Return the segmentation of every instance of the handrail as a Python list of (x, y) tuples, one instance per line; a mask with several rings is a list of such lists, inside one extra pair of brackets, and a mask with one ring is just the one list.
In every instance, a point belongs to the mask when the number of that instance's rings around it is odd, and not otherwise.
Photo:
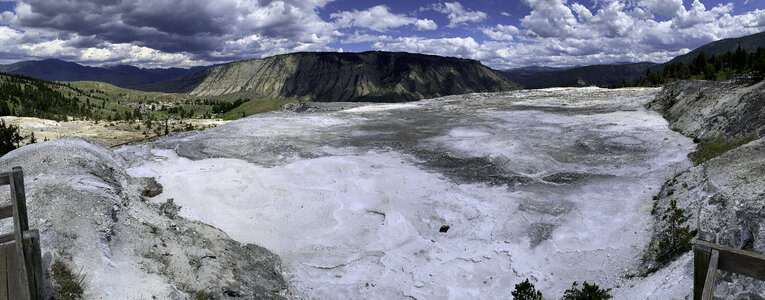
[(707, 300), (712, 299), (714, 288), (717, 269), (739, 274), (765, 281), (765, 255), (753, 252), (733, 248), (695, 239), (693, 242), (694, 262), (694, 300)]

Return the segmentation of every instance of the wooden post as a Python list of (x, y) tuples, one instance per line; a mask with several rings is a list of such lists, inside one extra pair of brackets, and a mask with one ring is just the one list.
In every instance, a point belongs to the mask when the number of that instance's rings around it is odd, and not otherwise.
[(39, 235), (39, 231), (35, 229), (25, 232), (23, 245), (25, 254), (26, 264), (28, 272), (28, 282), (30, 283), (31, 299), (42, 300), (44, 299), (42, 278), (43, 276)]
[(694, 256), (694, 283), (693, 300), (701, 300), (708, 271), (711, 253), (711, 248), (705, 247), (698, 244), (694, 244), (693, 248)]
[(19, 217), (21, 229), (22, 232), (29, 229), (28, 223), (28, 216), (26, 203), (24, 183), (24, 179), (22, 167), (17, 166), (12, 168), (12, 175), (13, 179), (12, 188), (12, 193), (15, 185), (15, 191), (16, 200), (18, 207)]
[[(17, 276), (20, 288), (18, 299), (27, 300), (31, 299), (30, 294), (30, 287), (26, 270), (26, 261), (23, 246), (23, 232), (28, 229), (28, 222), (26, 216), (25, 193), (23, 183), (23, 172), (20, 167), (14, 167), (10, 178), (11, 200), (11, 204), (13, 208), (14, 222), (14, 228), (16, 255), (14, 262), (18, 270)], [(23, 203), (23, 212), (22, 210), (21, 203)]]
[(719, 250), (715, 249), (711, 249), (711, 256), (709, 262), (709, 266), (706, 275), (702, 296), (702, 300), (711, 300), (713, 296), (714, 292), (715, 283), (716, 275), (718, 267), (719, 255)]
[(7, 267), (7, 261), (9, 261), (9, 254), (13, 256), (13, 252), (7, 254), (5, 245), (0, 244), (0, 299), (10, 299), (9, 297), (8, 278), (9, 270)]
[(7, 263), (6, 265), (7, 269), (8, 291), (8, 299), (24, 299), (20, 294), (24, 289), (19, 281), (20, 277), (19, 278), (17, 270), (14, 266), (18, 265), (18, 259), (16, 255), (15, 250), (14, 244), (7, 244), (4, 246), (7, 259)]

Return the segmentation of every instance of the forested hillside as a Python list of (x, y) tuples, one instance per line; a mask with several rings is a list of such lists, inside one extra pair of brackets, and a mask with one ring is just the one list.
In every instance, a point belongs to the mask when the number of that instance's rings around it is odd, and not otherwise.
[(755, 51), (749, 52), (742, 47), (738, 47), (735, 52), (729, 51), (721, 55), (707, 55), (706, 51), (701, 51), (687, 64), (681, 61), (665, 64), (663, 70), (659, 72), (651, 72), (651, 69), (647, 70), (644, 76), (628, 81), (624, 81), (608, 86), (614, 88), (637, 86), (657, 86), (672, 82), (679, 80), (692, 79), (719, 80), (729, 79), (738, 74), (750, 73), (754, 73), (758, 76), (765, 76), (765, 49), (759, 46)]

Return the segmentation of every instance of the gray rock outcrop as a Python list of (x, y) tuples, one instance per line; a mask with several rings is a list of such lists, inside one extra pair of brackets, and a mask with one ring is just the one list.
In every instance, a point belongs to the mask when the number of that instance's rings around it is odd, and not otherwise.
[(670, 123), (670, 128), (690, 137), (706, 140), (717, 138), (727, 138), (744, 137), (751, 134), (762, 135), (765, 131), (765, 80), (751, 85), (738, 83), (734, 81), (718, 82), (692, 80), (681, 81), (666, 85), (655, 99), (646, 106), (660, 112)]
[[(250, 244), (244, 245), (229, 238), (224, 232), (202, 223), (185, 219), (160, 208), (158, 204), (146, 202), (142, 196), (157, 195), (162, 188), (151, 178), (133, 178), (126, 174), (121, 159), (102, 144), (82, 138), (67, 138), (35, 144), (18, 149), (0, 158), (0, 164), (5, 170), (18, 165), (24, 169), (30, 227), (40, 229), (44, 268), (48, 268), (53, 259), (64, 260), (84, 277), (85, 299), (137, 299), (141, 298), (184, 299), (205, 295), (218, 299), (238, 298), (249, 299), (256, 298), (277, 299), (289, 296), (287, 285), (281, 273), (281, 262), (277, 256), (264, 248)], [(0, 192), (1, 199), (8, 199), (8, 191)], [(51, 287), (51, 278), (45, 278), (46, 286)]]
[[(691, 229), (697, 230), (697, 238), (723, 245), (765, 254), (765, 163), (765, 138), (759, 138), (681, 173), (665, 184), (655, 199), (655, 212), (666, 211), (673, 199), (690, 217), (688, 223)], [(731, 82), (682, 81), (665, 86), (661, 93), (648, 106), (661, 112), (670, 123), (671, 128), (688, 136), (706, 140), (718, 138), (726, 139), (750, 136), (760, 136), (765, 126), (765, 82), (750, 84), (740, 84)], [(723, 272), (718, 278), (714, 295), (727, 299), (765, 299), (765, 283), (751, 278)], [(667, 225), (667, 221), (658, 212), (655, 216), (654, 232)]]

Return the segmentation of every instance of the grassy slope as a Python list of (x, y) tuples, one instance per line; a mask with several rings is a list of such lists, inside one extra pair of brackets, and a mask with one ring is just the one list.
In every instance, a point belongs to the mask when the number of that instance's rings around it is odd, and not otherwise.
[(299, 102), (296, 100), (288, 100), (266, 99), (261, 100), (252, 100), (248, 101), (236, 108), (228, 112), (224, 113), (221, 117), (226, 120), (231, 120), (260, 113), (281, 109), (280, 108), (284, 105), (288, 103), (292, 103)]
[[(90, 93), (64, 83), (50, 82), (17, 75), (0, 73), (0, 83), (8, 81), (20, 85), (25, 88), (30, 88), (36, 90), (35, 85), (42, 85), (54, 91), (59, 93), (61, 98), (67, 101), (77, 101), (78, 105), (90, 103), (92, 105), (91, 110), (93, 114), (105, 119), (118, 113), (122, 113), (125, 111), (132, 111), (132, 108), (118, 104), (107, 97), (105, 105), (103, 105), (105, 97)], [(21, 99), (23, 104), (26, 100)], [(4, 97), (2, 94), (0, 98)]]
[(67, 84), (80, 89), (88, 93), (91, 89), (100, 91), (97, 94), (103, 95), (109, 98), (121, 101), (137, 102), (142, 101), (180, 101), (195, 98), (187, 94), (152, 92), (147, 92), (122, 88), (104, 82), (90, 81), (77, 81), (73, 82), (62, 82), (63, 84)]

